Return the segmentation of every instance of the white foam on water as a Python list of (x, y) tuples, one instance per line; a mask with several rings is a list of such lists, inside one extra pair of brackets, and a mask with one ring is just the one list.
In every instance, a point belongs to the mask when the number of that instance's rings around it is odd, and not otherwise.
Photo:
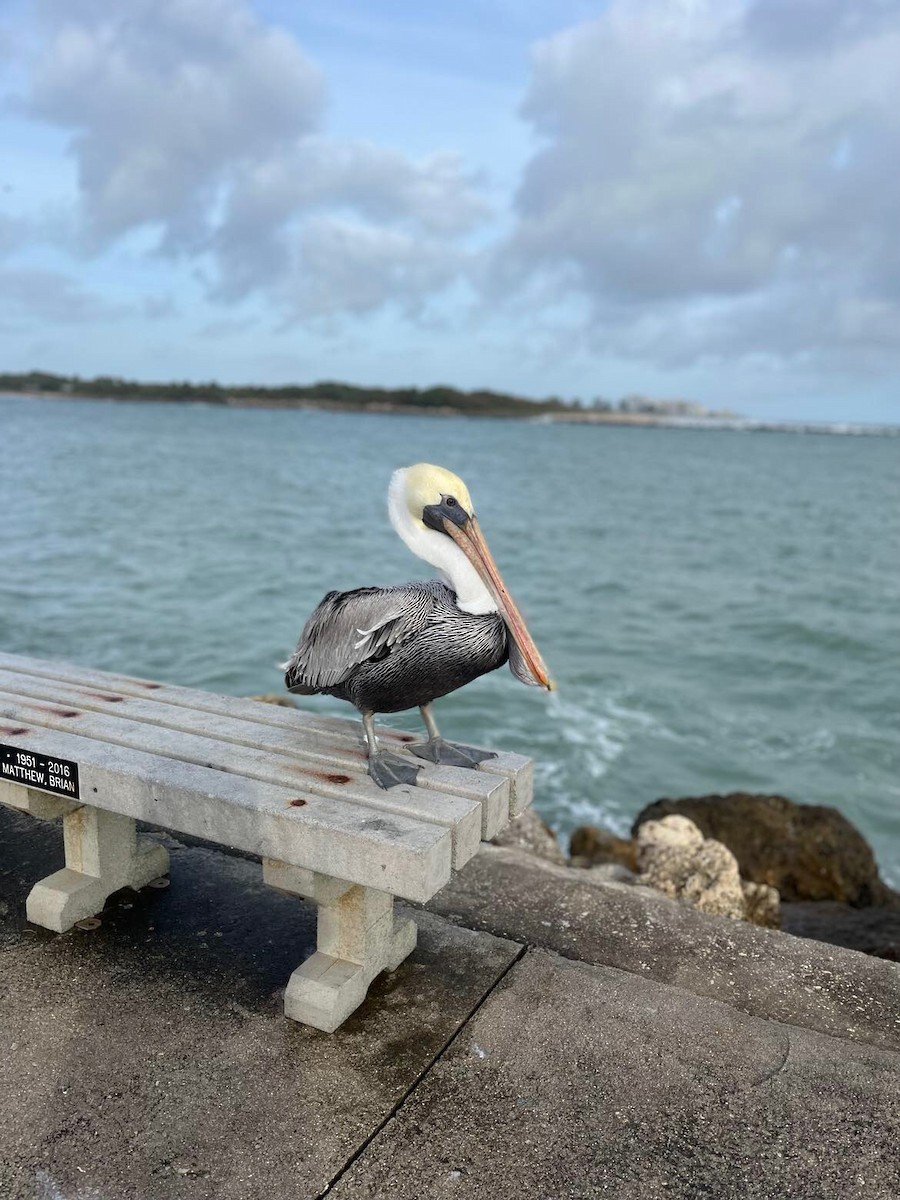
[(642, 710), (628, 707), (609, 697), (604, 702), (604, 707), (608, 713), (622, 723), (625, 728), (631, 726), (662, 740), (680, 743), (702, 745), (707, 741), (706, 737), (693, 733), (678, 731), (666, 725), (652, 714)]
[(548, 719), (554, 723), (559, 738), (581, 761), (581, 765), (591, 779), (601, 779), (607, 772), (609, 765), (617, 759), (624, 749), (627, 738), (623, 730), (612, 717), (604, 715), (596, 709), (555, 693), (548, 704)]
[(580, 824), (602, 822), (618, 832), (626, 832), (633, 814), (624, 812), (620, 804), (609, 802), (598, 785), (636, 737), (652, 736), (678, 738), (676, 734), (650, 713), (623, 705), (612, 696), (571, 689), (563, 695), (555, 693), (548, 704), (545, 726), (539, 741), (534, 746), (537, 806), (552, 823), (569, 829)]

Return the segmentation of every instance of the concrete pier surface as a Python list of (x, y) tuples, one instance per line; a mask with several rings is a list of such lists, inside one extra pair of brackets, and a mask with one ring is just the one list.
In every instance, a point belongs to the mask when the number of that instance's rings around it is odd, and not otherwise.
[(283, 985), (315, 941), (312, 909), (263, 885), (258, 862), (163, 837), (171, 858), (171, 887), (114, 894), (98, 928), (54, 935), (25, 923), (24, 900), (32, 883), (62, 862), (60, 829), (0, 810), (0, 1196), (5, 1200), (312, 1200), (317, 1197), (556, 1200), (594, 1197), (770, 1200), (896, 1200), (900, 1195), (900, 965), (695, 913), (616, 884), (573, 884), (569, 874), (509, 851), (480, 854), (439, 898), (442, 913), (409, 909), (421, 927), (417, 950), (395, 973), (376, 979), (366, 1002), (335, 1034), (322, 1034), (283, 1018)]

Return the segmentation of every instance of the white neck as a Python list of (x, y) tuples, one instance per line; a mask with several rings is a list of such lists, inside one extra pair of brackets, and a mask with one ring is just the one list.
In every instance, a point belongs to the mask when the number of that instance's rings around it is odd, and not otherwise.
[(428, 528), (413, 518), (406, 503), (404, 472), (397, 471), (391, 481), (388, 498), (389, 517), (394, 530), (416, 556), (431, 564), (455, 593), (458, 608), (473, 614), (484, 614), (497, 611), (497, 606), (486, 587), (463, 552), (449, 536)]

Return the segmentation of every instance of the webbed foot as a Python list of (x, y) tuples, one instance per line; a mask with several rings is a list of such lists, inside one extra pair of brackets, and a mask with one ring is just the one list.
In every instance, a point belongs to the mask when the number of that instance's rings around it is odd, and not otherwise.
[(416, 756), (436, 764), (456, 766), (473, 769), (482, 761), (496, 757), (496, 753), (465, 745), (449, 742), (440, 737), (434, 737), (425, 742), (408, 745), (409, 751)]
[(388, 751), (379, 751), (374, 755), (370, 756), (368, 762), (368, 773), (375, 783), (381, 788), (386, 790), (399, 785), (415, 785), (420, 768), (405, 756)]

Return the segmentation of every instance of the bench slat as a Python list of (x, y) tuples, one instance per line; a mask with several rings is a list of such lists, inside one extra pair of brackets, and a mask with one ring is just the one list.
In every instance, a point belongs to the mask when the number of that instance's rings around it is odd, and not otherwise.
[[(127, 718), (282, 755), (310, 764), (313, 770), (349, 773), (362, 784), (376, 805), (385, 795), (368, 779), (365, 748), (360, 744), (307, 728), (278, 727), (248, 719), (162, 703), (145, 695), (125, 695), (112, 689), (94, 690), (81, 685), (0, 669), (0, 691)], [(457, 767), (438, 767), (422, 773), (419, 780), (430, 787), (428, 810), (436, 821), (446, 806), (448, 826), (468, 818), (472, 805), (453, 804), (450, 796), (461, 796), (482, 805), (480, 836), (488, 841), (508, 822), (509, 780)], [(434, 808), (433, 794), (438, 791), (447, 796), (447, 804)], [(264, 705), (246, 702), (250, 710)]]
[[(517, 816), (533, 802), (533, 763), (529, 758), (515, 753), (502, 751), (490, 751), (496, 756), (478, 763), (478, 772), (508, 779), (510, 787), (509, 800), (509, 816)], [(337, 716), (312, 714), (305, 710), (293, 710), (303, 717), (308, 728), (343, 739), (353, 738), (353, 723)], [(378, 735), (384, 744), (397, 743), (406, 744), (410, 741), (420, 741), (422, 736), (382, 725), (378, 727)], [(283, 712), (290, 713), (290, 709), (279, 709)]]
[(337, 770), (327, 762), (324, 767), (279, 754), (219, 740), (214, 736), (200, 735), (129, 719), (129, 714), (91, 711), (69, 699), (78, 693), (62, 688), (55, 689), (52, 703), (21, 696), (1, 688), (0, 693), (0, 716), (22, 724), (38, 726), (187, 762), (263, 782), (296, 788), (303, 792), (352, 802), (368, 808), (373, 816), (392, 814), (445, 826), (450, 830), (453, 846), (453, 866), (460, 867), (477, 852), (481, 833), (481, 811), (477, 802), (416, 788), (400, 787), (385, 791), (377, 787), (357, 763)]
[(0, 739), (20, 748), (78, 762), (82, 801), (126, 816), (272, 858), (420, 902), (428, 901), (449, 879), (451, 871), (451, 839), (447, 828), (326, 796), (311, 796), (301, 808), (293, 805), (297, 791), (241, 776), (224, 774), (190, 763), (69, 733), (0, 719)]
[[(215, 694), (115, 673), (98, 671), (73, 664), (52, 662), (22, 656), (0, 653), (0, 666), (19, 672), (84, 686), (115, 690), (123, 694), (150, 696), (160, 702), (254, 721), (273, 726), (330, 733), (359, 745), (359, 736), (352, 723), (341, 717), (313, 714), (305, 710), (258, 703), (249, 699)], [(521, 755), (503, 752), (479, 765), (479, 771), (508, 778), (510, 782), (510, 815), (518, 815), (531, 803), (533, 792), (533, 770), (531, 760)], [(419, 740), (421, 736), (379, 725), (379, 736), (386, 743)], [(257, 708), (261, 710), (257, 716), (252, 710)]]

